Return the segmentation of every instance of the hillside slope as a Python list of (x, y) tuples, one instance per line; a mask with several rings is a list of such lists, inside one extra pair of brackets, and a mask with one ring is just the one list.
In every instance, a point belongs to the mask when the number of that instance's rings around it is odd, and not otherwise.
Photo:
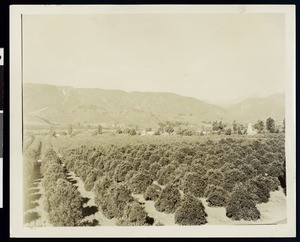
[(242, 122), (254, 121), (260, 118), (269, 116), (280, 118), (284, 113), (284, 106), (282, 98), (276, 99), (276, 97), (270, 100), (249, 100), (228, 108), (219, 107), (194, 98), (182, 96), (176, 94), (170, 93), (132, 92), (126, 92), (117, 90), (91, 89), (81, 88), (63, 87), (41, 84), (33, 84), (25, 83), (23, 91), (23, 101), (24, 124), (97, 124), (101, 123), (127, 125), (145, 127), (156, 127), (158, 122), (171, 121), (182, 121), (197, 124), (206, 121), (222, 120), (231, 122), (235, 119)]
[(255, 122), (259, 119), (264, 121), (268, 118), (271, 117), (278, 122), (280, 122), (284, 119), (285, 111), (285, 99), (284, 94), (275, 94), (265, 98), (255, 98), (249, 99), (232, 106), (227, 109), (235, 119), (245, 122)]

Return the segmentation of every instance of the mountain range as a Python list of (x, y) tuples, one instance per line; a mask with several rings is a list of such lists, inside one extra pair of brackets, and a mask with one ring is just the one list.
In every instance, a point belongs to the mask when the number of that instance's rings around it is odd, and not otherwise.
[(231, 122), (235, 120), (242, 123), (255, 122), (259, 119), (264, 120), (270, 117), (279, 122), (284, 119), (285, 107), (284, 94), (275, 94), (265, 98), (256, 98), (248, 99), (226, 108), (211, 104), (195, 98), (178, 95), (179, 94), (160, 92), (128, 92), (117, 90), (109, 90), (96, 88), (92, 89), (84, 88), (75, 88), (67, 86), (58, 86), (43, 84), (24, 83), (23, 88), (23, 118), (24, 124), (38, 125), (47, 124), (59, 124), (63, 125), (68, 124), (114, 124), (130, 126), (149, 127), (157, 127), (159, 122), (170, 121), (178, 121), (199, 124), (205, 121), (217, 121)]

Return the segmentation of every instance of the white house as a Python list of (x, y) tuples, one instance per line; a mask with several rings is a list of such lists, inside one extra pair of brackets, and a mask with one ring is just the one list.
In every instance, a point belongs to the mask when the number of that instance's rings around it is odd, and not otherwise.
[(252, 129), (252, 127), (251, 123), (249, 123), (247, 129), (247, 133), (246, 131), (247, 135), (254, 135), (258, 133), (256, 131)]

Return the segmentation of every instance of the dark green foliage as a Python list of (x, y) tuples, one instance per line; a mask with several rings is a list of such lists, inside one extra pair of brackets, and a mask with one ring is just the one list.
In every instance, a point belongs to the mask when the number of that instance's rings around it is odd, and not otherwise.
[(259, 174), (265, 174), (266, 170), (266, 166), (263, 165), (258, 159), (254, 158), (255, 159), (251, 159), (249, 162), (249, 163), (254, 170), (255, 168), (256, 173)]
[(127, 204), (124, 209), (123, 215), (121, 219), (119, 219), (119, 224), (125, 226), (142, 226), (149, 225), (147, 222), (147, 214), (143, 206), (136, 202), (132, 202), (132, 203)]
[(129, 129), (128, 133), (131, 135), (136, 135), (136, 131), (133, 127), (132, 129)]
[(266, 121), (266, 129), (271, 133), (275, 133), (276, 129), (275, 127), (275, 123), (274, 118), (273, 120), (270, 116)]
[[(59, 179), (63, 179), (66, 180), (66, 176), (63, 172), (59, 172), (55, 173), (50, 172), (48, 173), (44, 173), (44, 177), (42, 181), (42, 185), (46, 188), (44, 189), (50, 189), (48, 188), (54, 186), (55, 182)], [(51, 171), (50, 169), (49, 171)]]
[(169, 164), (169, 165), (163, 167), (159, 170), (157, 174), (157, 179), (158, 177), (157, 181), (159, 184), (164, 185), (171, 181), (172, 179), (173, 174), (174, 176), (174, 172), (176, 168), (173, 164)]
[(169, 125), (165, 127), (165, 132), (169, 133), (169, 134), (174, 132), (174, 128), (171, 126)]
[(149, 160), (144, 160), (142, 161), (141, 162), (139, 167), (139, 171), (143, 173), (145, 172), (149, 172), (150, 166), (153, 162), (152, 162)]
[[(195, 171), (194, 167), (186, 164), (182, 164), (178, 166), (174, 172), (174, 176), (173, 174), (172, 179), (170, 182), (175, 185), (177, 185), (179, 189), (183, 189), (184, 179), (185, 175), (190, 172), (194, 170)], [(201, 172), (200, 170), (199, 172)]]
[(120, 182), (124, 181), (125, 179), (126, 174), (131, 170), (133, 170), (133, 169), (132, 165), (128, 162), (122, 162), (115, 168), (114, 177), (115, 181)]
[(174, 185), (170, 185), (168, 184), (161, 192), (159, 197), (156, 201), (155, 203), (155, 207), (158, 211), (168, 213), (174, 213), (179, 204), (181, 200), (181, 198), (179, 190)]
[(248, 221), (252, 220), (256, 220), (260, 218), (260, 213), (256, 206), (255, 202), (252, 195), (245, 186), (244, 184), (240, 184), (236, 185), (229, 199), (228, 204), (226, 208), (226, 216), (234, 220), (244, 220)]
[(134, 193), (144, 193), (149, 185), (152, 184), (153, 181), (148, 173), (144, 173), (138, 172), (134, 175), (133, 175), (129, 182), (129, 189)]
[(261, 176), (261, 178), (260, 178), (262, 181), (263, 182), (267, 185), (269, 191), (273, 191), (278, 190), (278, 188), (280, 184), (279, 179), (277, 177), (265, 176)]
[(224, 180), (224, 176), (223, 171), (222, 173), (220, 169), (212, 169), (208, 170), (206, 174), (207, 180), (207, 184), (212, 185), (217, 185), (215, 186), (222, 185)]
[(204, 207), (201, 201), (199, 200), (194, 196), (190, 194), (186, 194), (179, 207), (176, 209), (175, 214), (175, 223), (181, 225), (201, 225), (207, 223), (206, 217), (207, 215), (205, 212)]
[[(212, 206), (225, 206), (228, 197), (238, 183), (242, 182), (247, 190), (254, 204), (267, 200), (269, 192), (277, 189), (279, 177), (282, 187), (285, 187), (285, 150), (284, 137), (282, 133), (275, 134), (266, 133), (253, 137), (239, 136), (235, 135), (225, 136), (225, 127), (222, 123), (222, 130), (218, 129), (222, 135), (196, 137), (156, 136), (144, 138), (121, 135), (117, 139), (113, 139), (113, 144), (103, 142), (98, 146), (83, 145), (73, 149), (61, 150), (62, 159), (48, 155), (55, 165), (49, 165), (49, 170), (59, 174), (47, 179), (52, 182), (64, 176), (59, 167), (61, 162), (83, 180), (87, 189), (94, 187), (97, 205), (104, 210), (104, 214), (108, 217), (116, 217), (121, 215), (116, 215), (116, 205), (112, 198), (116, 188), (116, 184), (125, 185), (131, 192), (143, 194), (146, 199), (156, 199), (156, 206), (162, 211), (172, 211), (172, 201), (171, 205), (161, 197), (157, 197), (158, 192), (152, 182), (156, 181), (161, 185), (172, 184), (174, 188), (182, 190), (186, 193), (189, 192), (198, 197), (206, 197), (208, 203)], [(98, 176), (93, 176), (96, 168)], [(238, 133), (238, 126), (236, 125), (235, 133)], [(179, 126), (175, 126), (175, 131), (179, 130)], [(120, 141), (126, 137), (126, 142)], [(165, 124), (162, 130), (169, 124)], [(164, 192), (160, 191), (159, 196)]]
[(204, 175), (206, 174), (208, 170), (207, 169), (204, 165), (200, 164), (198, 164), (192, 163), (191, 167), (192, 171), (193, 171), (197, 173), (202, 176), (206, 176)]
[(255, 123), (253, 127), (258, 131), (258, 133), (262, 133), (264, 129), (264, 122), (262, 120), (258, 120), (256, 124)]
[(125, 183), (129, 184), (130, 180), (136, 173), (136, 171), (134, 170), (130, 170), (130, 172), (129, 170), (125, 176), (125, 181), (124, 179)]
[(281, 162), (275, 161), (274, 161), (270, 163), (266, 166), (265, 172), (270, 176), (276, 177), (283, 176), (283, 175), (285, 171), (284, 167), (279, 163)]
[(246, 177), (244, 173), (238, 169), (232, 169), (234, 170), (226, 171), (224, 174), (224, 189), (228, 191), (230, 193), (235, 185), (236, 184), (240, 182), (244, 182), (246, 179)]
[(126, 186), (117, 184), (115, 185), (110, 187), (105, 194), (101, 197), (97, 199), (98, 203), (100, 203), (100, 206), (105, 216), (109, 218), (114, 218), (112, 217), (120, 218), (122, 217), (126, 204), (134, 200), (133, 199), (133, 198), (130, 191)]
[(202, 176), (199, 174), (195, 172), (190, 172), (186, 174), (183, 180), (183, 184), (182, 186), (184, 193), (190, 192), (193, 195), (197, 197), (203, 197), (204, 195), (204, 191), (207, 185), (207, 179), (206, 179)]
[(148, 186), (144, 194), (144, 196), (143, 194), (145, 200), (151, 200), (155, 201), (159, 196), (161, 192), (161, 190), (160, 186), (154, 184), (150, 184), (152, 185)]
[(159, 162), (162, 166), (166, 166), (167, 165), (170, 163), (170, 159), (166, 157), (161, 157), (159, 161)]
[(103, 176), (95, 182), (94, 188), (95, 196), (96, 196), (95, 201), (98, 206), (100, 206), (102, 202), (102, 199), (104, 196), (108, 191), (110, 187), (113, 183), (113, 181), (112, 180), (107, 177), (109, 176)]
[(214, 187), (210, 186), (211, 191), (207, 191), (208, 195), (207, 196), (207, 201), (209, 206), (218, 207), (224, 207), (227, 205), (229, 197), (229, 193), (221, 187), (216, 186)]
[(225, 132), (225, 135), (231, 135), (232, 131), (231, 128), (227, 128)]
[(77, 189), (73, 185), (67, 181), (63, 179), (58, 179), (53, 188), (46, 192), (46, 196), (47, 200), (46, 200), (50, 222), (55, 226), (79, 226), (83, 217), (82, 212), (81, 198), (79, 193)]
[(270, 188), (268, 187), (266, 182), (264, 178), (260, 175), (258, 176), (253, 178), (246, 182), (245, 186), (248, 190), (248, 191), (252, 193), (253, 199), (256, 203), (265, 203), (269, 201), (270, 193)]
[(95, 182), (97, 179), (99, 175), (97, 171), (99, 170), (92, 170), (87, 176), (85, 180), (84, 181), (84, 186), (87, 191), (90, 191), (94, 186)]
[(241, 171), (242, 172), (245, 174), (246, 178), (247, 179), (248, 179), (252, 178), (258, 174), (257, 170), (254, 169), (251, 165), (247, 164), (243, 164), (239, 166), (239, 168)]
[(158, 171), (160, 170), (162, 166), (157, 162), (155, 162), (151, 164), (149, 168), (149, 174), (152, 180), (156, 180)]

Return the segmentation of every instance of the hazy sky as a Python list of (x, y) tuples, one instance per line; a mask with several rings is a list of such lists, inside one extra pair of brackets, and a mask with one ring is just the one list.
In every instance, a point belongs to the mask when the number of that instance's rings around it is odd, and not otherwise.
[(39, 83), (78, 87), (86, 87), (110, 89), (118, 89), (126, 91), (154, 91), (172, 92), (211, 101), (229, 100), (259, 96), (265, 96), (284, 91), (285, 57), (285, 23), (283, 14), (110, 14), (88, 15), (52, 15), (23, 15), (23, 30), (24, 82)]

